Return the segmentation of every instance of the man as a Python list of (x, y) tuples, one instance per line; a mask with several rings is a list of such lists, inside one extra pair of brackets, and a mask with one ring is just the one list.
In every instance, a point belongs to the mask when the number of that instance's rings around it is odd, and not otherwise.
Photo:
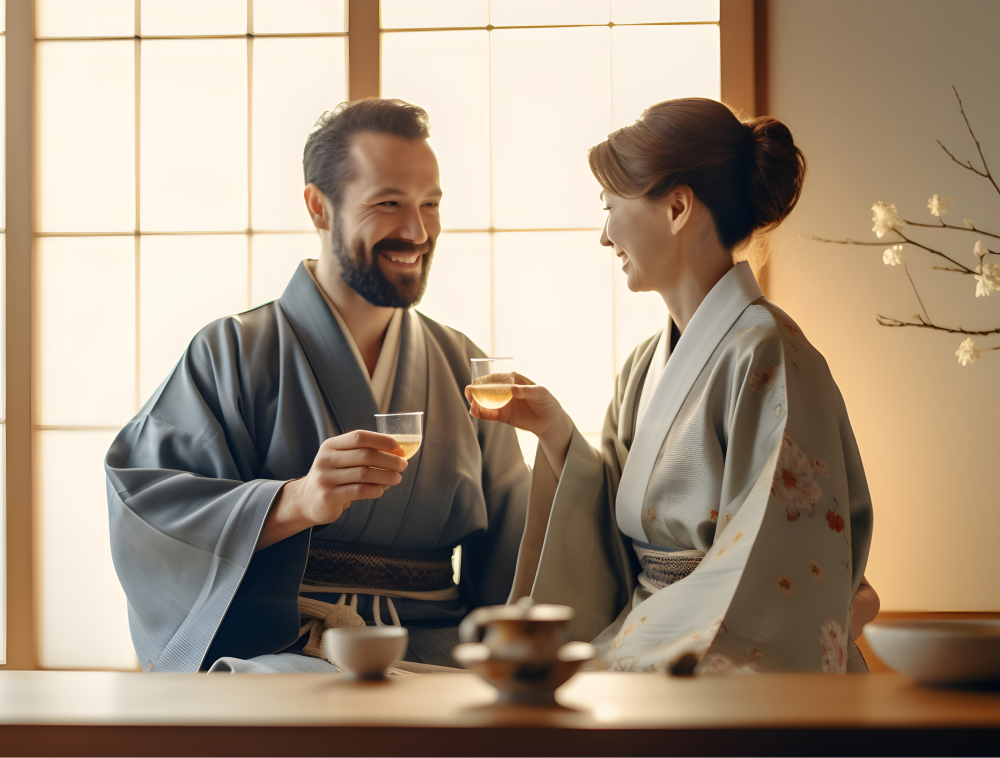
[[(321, 241), (320, 259), (301, 263), (279, 301), (210, 324), (196, 336), (172, 373), (115, 441), (106, 457), (112, 556), (127, 597), (132, 638), (144, 670), (306, 671), (334, 670), (321, 658), (320, 637), (326, 627), (392, 622), (410, 629), (409, 662), (450, 666), (458, 621), (474, 606), (506, 602), (524, 522), (531, 478), (511, 427), (471, 419), (462, 389), (470, 383), (469, 358), (483, 355), (465, 336), (408, 309), (423, 295), (440, 226), (438, 170), (423, 109), (398, 101), (370, 99), (338, 107), (309, 137), (304, 151), (305, 202)], [(424, 412), (423, 446), (407, 462), (391, 437), (374, 433), (376, 412)], [(459, 585), (452, 583), (451, 551), (462, 546)]]

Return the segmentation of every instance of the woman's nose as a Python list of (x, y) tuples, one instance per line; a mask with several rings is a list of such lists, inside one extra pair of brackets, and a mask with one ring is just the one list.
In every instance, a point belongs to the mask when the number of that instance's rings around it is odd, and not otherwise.
[(608, 223), (606, 221), (601, 234), (600, 242), (602, 246), (613, 246), (612, 242), (609, 238), (607, 233), (607, 229)]

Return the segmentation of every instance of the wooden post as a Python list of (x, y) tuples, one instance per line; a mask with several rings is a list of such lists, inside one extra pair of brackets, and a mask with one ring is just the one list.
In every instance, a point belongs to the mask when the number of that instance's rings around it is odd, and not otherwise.
[(741, 114), (745, 118), (757, 116), (755, 68), (754, 0), (721, 0), (720, 6), (721, 100)]
[(349, 32), (348, 42), (349, 100), (353, 101), (368, 97), (380, 97), (380, 17), (378, 0), (349, 0), (348, 28)]

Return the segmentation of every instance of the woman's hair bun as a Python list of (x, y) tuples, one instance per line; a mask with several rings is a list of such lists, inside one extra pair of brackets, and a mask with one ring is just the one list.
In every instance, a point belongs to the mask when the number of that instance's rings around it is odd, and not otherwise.
[(762, 116), (743, 122), (749, 144), (749, 195), (754, 221), (754, 230), (766, 231), (775, 227), (791, 212), (800, 197), (807, 163), (802, 152), (795, 144), (790, 130), (781, 122), (771, 116)]
[(662, 102), (648, 108), (635, 124), (618, 130), (590, 151), (589, 160), (594, 175), (604, 188), (622, 197), (662, 198), (678, 186), (687, 184), (712, 215), (721, 243), (733, 250), (756, 232), (766, 232), (777, 225), (793, 210), (801, 192), (805, 171), (805, 160), (787, 127), (774, 118), (765, 116), (741, 122), (727, 105), (706, 98), (686, 98)]

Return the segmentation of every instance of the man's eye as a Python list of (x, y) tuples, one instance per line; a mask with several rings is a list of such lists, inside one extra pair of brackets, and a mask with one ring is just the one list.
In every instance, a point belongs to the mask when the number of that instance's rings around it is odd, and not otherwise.
[(382, 203), (380, 205), (393, 207), (398, 206), (398, 203), (395, 201), (386, 201)]

